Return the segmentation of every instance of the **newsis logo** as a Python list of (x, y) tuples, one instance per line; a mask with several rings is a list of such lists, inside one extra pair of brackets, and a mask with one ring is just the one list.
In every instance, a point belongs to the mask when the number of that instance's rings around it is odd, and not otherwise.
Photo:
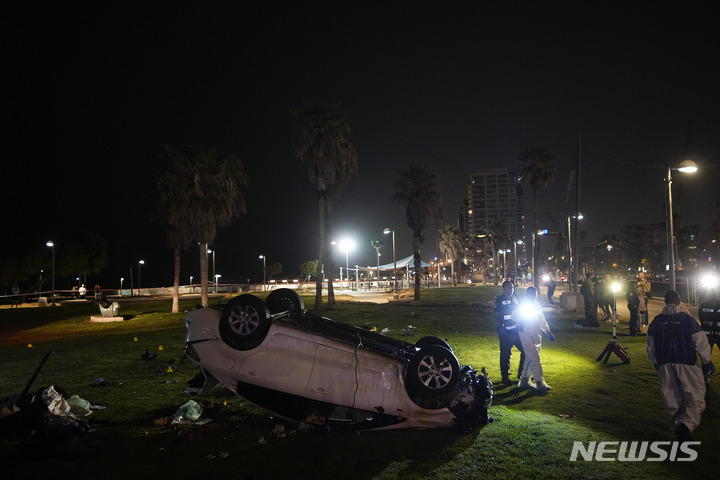
[(571, 462), (578, 461), (578, 456), (585, 461), (608, 461), (631, 462), (650, 461), (654, 462), (669, 461), (689, 462), (697, 460), (698, 454), (694, 447), (701, 445), (699, 441), (655, 441), (651, 442), (645, 441), (640, 442), (636, 441), (629, 442), (625, 441), (587, 442), (587, 444), (575, 440), (570, 458)]

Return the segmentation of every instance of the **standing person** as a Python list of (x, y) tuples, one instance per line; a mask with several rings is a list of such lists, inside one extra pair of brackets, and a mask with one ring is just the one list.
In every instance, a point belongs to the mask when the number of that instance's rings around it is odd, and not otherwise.
[(511, 281), (506, 281), (502, 283), (503, 293), (496, 298), (494, 309), (494, 317), (498, 333), (500, 350), (500, 369), (502, 377), (502, 383), (506, 385), (513, 383), (509, 378), (510, 362), (513, 345), (519, 350), (521, 354), (518, 375), (519, 377), (525, 360), (525, 353), (519, 338), (517, 326), (513, 318), (513, 313), (519, 304), (514, 294), (514, 287)]
[(584, 300), (585, 318), (588, 326), (599, 326), (597, 319), (597, 315), (594, 300), (594, 284), (592, 280), (592, 274), (588, 273), (585, 279), (582, 283), (580, 291)]
[(20, 290), (17, 284), (18, 283), (15, 283), (12, 288), (12, 301), (11, 308), (16, 308), (19, 306), (20, 296)]
[(647, 280), (644, 272), (639, 272), (637, 281), (638, 285), (642, 287), (643, 295), (648, 301), (651, 296), (651, 283)]
[(606, 289), (607, 285), (605, 283), (604, 277), (596, 274), (594, 281), (594, 297), (596, 308), (600, 309), (601, 314), (606, 322), (610, 322), (610, 318), (606, 295)]
[(648, 299), (645, 288), (640, 282), (637, 282), (635, 287), (636, 295), (638, 298), (638, 326), (639, 330), (641, 330), (648, 327), (649, 318), (648, 309)]
[(94, 299), (96, 302), (100, 301), (102, 292), (102, 290), (99, 284), (96, 284), (94, 288)]
[(615, 293), (613, 290), (613, 282), (611, 274), (606, 274), (604, 279), (605, 291), (605, 296), (604, 303), (605, 307), (609, 313), (610, 320), (616, 317), (615, 316), (617, 311), (616, 306), (616, 302)]
[(639, 272), (638, 275), (637, 286), (639, 290), (638, 295), (642, 297), (639, 309), (640, 323), (641, 327), (648, 327), (649, 318), (647, 308), (648, 302), (651, 297), (651, 283), (647, 280), (644, 272)]
[[(679, 293), (673, 290), (665, 292), (665, 306), (661, 314), (656, 316), (649, 326), (647, 334), (647, 349), (648, 359), (655, 367), (658, 372), (660, 393), (670, 428), (680, 441), (690, 440), (692, 431), (699, 425), (705, 406), (705, 392), (706, 388), (703, 373), (713, 374), (715, 369), (711, 361), (711, 350), (708, 340), (699, 323), (684, 310)], [(697, 364), (698, 353), (703, 366), (701, 370)]]
[(80, 288), (79, 289), (79, 295), (81, 299), (85, 299), (87, 291), (85, 284), (82, 284)]
[(554, 303), (553, 298), (554, 292), (556, 288), (556, 284), (555, 280), (553, 276), (549, 276), (547, 282), (546, 281), (547, 287), (547, 295), (548, 301), (552, 306)]
[(640, 301), (638, 294), (637, 286), (635, 281), (630, 280), (627, 283), (626, 300), (627, 298), (627, 307), (630, 313), (629, 327), (630, 327), (630, 336), (637, 336), (639, 331), (639, 318), (638, 309)]
[(701, 325), (707, 336), (711, 351), (714, 345), (720, 346), (720, 295), (716, 289), (708, 289), (708, 299), (699, 305), (699, 317)]
[[(517, 319), (519, 337), (526, 357), (522, 365), (518, 387), (523, 388), (532, 388), (544, 392), (552, 389), (545, 381), (539, 353), (542, 345), (542, 333), (546, 333), (551, 341), (555, 340), (541, 308), (537, 301), (537, 290), (533, 287), (529, 287), (526, 292), (526, 296), (520, 303), (514, 315)], [(530, 379), (531, 375), (534, 381), (534, 385)]]

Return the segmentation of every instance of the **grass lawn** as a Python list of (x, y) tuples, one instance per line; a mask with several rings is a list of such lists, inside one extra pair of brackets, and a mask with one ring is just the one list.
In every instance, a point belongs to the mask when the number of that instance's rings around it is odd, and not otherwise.
[[(87, 321), (99, 312), (94, 305), (36, 308), (0, 309), (0, 398), (19, 393), (46, 352), (54, 351), (35, 382), (32, 390), (49, 385), (60, 385), (69, 393), (105, 406), (88, 417), (92, 431), (80, 437), (74, 448), (49, 449), (8, 440), (0, 449), (3, 477), (21, 478), (210, 478), (216, 475), (241, 479), (307, 478), (320, 479), (503, 479), (507, 478), (600, 479), (657, 479), (711, 478), (716, 470), (716, 457), (720, 443), (718, 378), (711, 379), (710, 407), (696, 433), (698, 459), (692, 462), (654, 461), (569, 461), (574, 442), (631, 441), (673, 441), (660, 404), (655, 371), (645, 357), (645, 337), (627, 337), (627, 316), (618, 327), (618, 342), (629, 352), (631, 364), (622, 364), (614, 354), (606, 365), (596, 360), (612, 336), (609, 323), (597, 328), (575, 329), (576, 313), (546, 312), (557, 341), (544, 341), (541, 354), (547, 380), (554, 390), (543, 394), (497, 385), (490, 413), (495, 422), (467, 435), (448, 430), (347, 432), (294, 432), (295, 426), (270, 417), (219, 385), (206, 397), (190, 397), (184, 393), (185, 383), (199, 371), (184, 355), (184, 314), (170, 314), (170, 300), (121, 304), (124, 322), (98, 324)], [(325, 316), (359, 326), (371, 321), (392, 336), (412, 342), (428, 334), (448, 339), (461, 364), (486, 368), (492, 380), (498, 382), (498, 342), (491, 316), (492, 301), (501, 288), (489, 286), (467, 286), (423, 291), (423, 302), (382, 304), (341, 302), (325, 309)], [(203, 417), (213, 421), (201, 426), (154, 425), (154, 420), (170, 415), (191, 398), (204, 405)], [(274, 426), (283, 424), (289, 432), (283, 438), (272, 437)], [(184, 311), (195, 307), (195, 300), (180, 304)], [(158, 353), (152, 361), (142, 360), (145, 352)], [(517, 371), (518, 353), (513, 352), (513, 371)], [(313, 298), (303, 297), (307, 307), (312, 308)], [(714, 351), (714, 363), (720, 366), (720, 354)]]

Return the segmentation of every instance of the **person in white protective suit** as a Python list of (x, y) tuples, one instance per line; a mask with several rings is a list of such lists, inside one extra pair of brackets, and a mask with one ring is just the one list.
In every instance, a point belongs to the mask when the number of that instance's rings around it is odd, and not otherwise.
[[(648, 359), (655, 367), (658, 373), (660, 393), (670, 428), (680, 441), (690, 440), (692, 431), (696, 429), (700, 422), (702, 413), (705, 408), (705, 383), (703, 373), (714, 374), (715, 368), (711, 361), (711, 350), (706, 336), (698, 321), (693, 318), (686, 310), (677, 291), (670, 290), (665, 293), (665, 306), (661, 314), (656, 316), (650, 324), (647, 333), (647, 349)], [(697, 358), (699, 353), (702, 364), (702, 370), (698, 365)]]
[[(517, 317), (518, 331), (521, 343), (525, 352), (525, 360), (523, 364), (518, 385), (519, 388), (533, 388), (538, 391), (548, 391), (552, 388), (545, 382), (543, 369), (539, 354), (542, 344), (542, 333), (546, 334), (551, 341), (555, 340), (541, 308), (537, 301), (537, 288), (529, 287), (518, 308), (513, 315)], [(534, 383), (530, 382), (532, 376)]]

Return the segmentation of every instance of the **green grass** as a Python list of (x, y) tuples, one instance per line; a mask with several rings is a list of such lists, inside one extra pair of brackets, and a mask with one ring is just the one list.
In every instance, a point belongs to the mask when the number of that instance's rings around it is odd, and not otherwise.
[[(153, 420), (171, 414), (190, 398), (183, 393), (187, 381), (197, 373), (197, 368), (184, 357), (184, 314), (170, 314), (169, 300), (122, 304), (121, 314), (130, 319), (122, 323), (90, 324), (88, 318), (98, 313), (95, 306), (0, 309), (0, 397), (19, 393), (46, 352), (55, 351), (37, 378), (34, 388), (55, 384), (81, 397), (107, 406), (88, 417), (93, 429), (70, 451), (48, 452), (11, 441), (0, 447), (4, 471), (22, 471), (25, 478), (47, 478), (48, 472), (68, 478), (209, 478), (217, 474), (233, 478), (395, 479), (552, 478), (710, 478), (716, 470), (714, 457), (720, 444), (720, 421), (707, 413), (694, 437), (702, 442), (696, 462), (569, 462), (573, 441), (673, 441), (664, 419), (654, 370), (645, 358), (644, 337), (628, 337), (621, 323), (618, 342), (629, 351), (632, 363), (625, 365), (613, 356), (606, 365), (595, 360), (610, 339), (610, 327), (575, 329), (575, 313), (547, 315), (557, 341), (544, 343), (541, 355), (551, 392), (539, 394), (498, 385), (490, 413), (495, 422), (480, 430), (463, 436), (450, 430), (296, 433), (278, 439), (271, 436), (273, 426), (284, 423), (289, 431), (295, 427), (273, 418), (219, 386), (198, 401), (204, 405), (203, 417), (213, 421), (203, 426), (154, 426)], [(486, 368), (492, 380), (498, 381), (498, 344), (491, 317), (491, 304), (500, 287), (465, 287), (423, 290), (423, 302), (383, 304), (341, 302), (326, 308), (325, 316), (357, 325), (373, 322), (379, 330), (389, 328), (388, 335), (412, 342), (425, 335), (436, 335), (449, 341), (462, 364)], [(720, 412), (720, 399), (712, 392), (710, 405)], [(145, 351), (159, 354), (153, 361), (141, 360)], [(194, 308), (194, 301), (181, 304), (182, 309)], [(512, 360), (515, 371), (519, 356), (514, 352)], [(306, 307), (311, 307), (313, 299), (305, 296)]]

